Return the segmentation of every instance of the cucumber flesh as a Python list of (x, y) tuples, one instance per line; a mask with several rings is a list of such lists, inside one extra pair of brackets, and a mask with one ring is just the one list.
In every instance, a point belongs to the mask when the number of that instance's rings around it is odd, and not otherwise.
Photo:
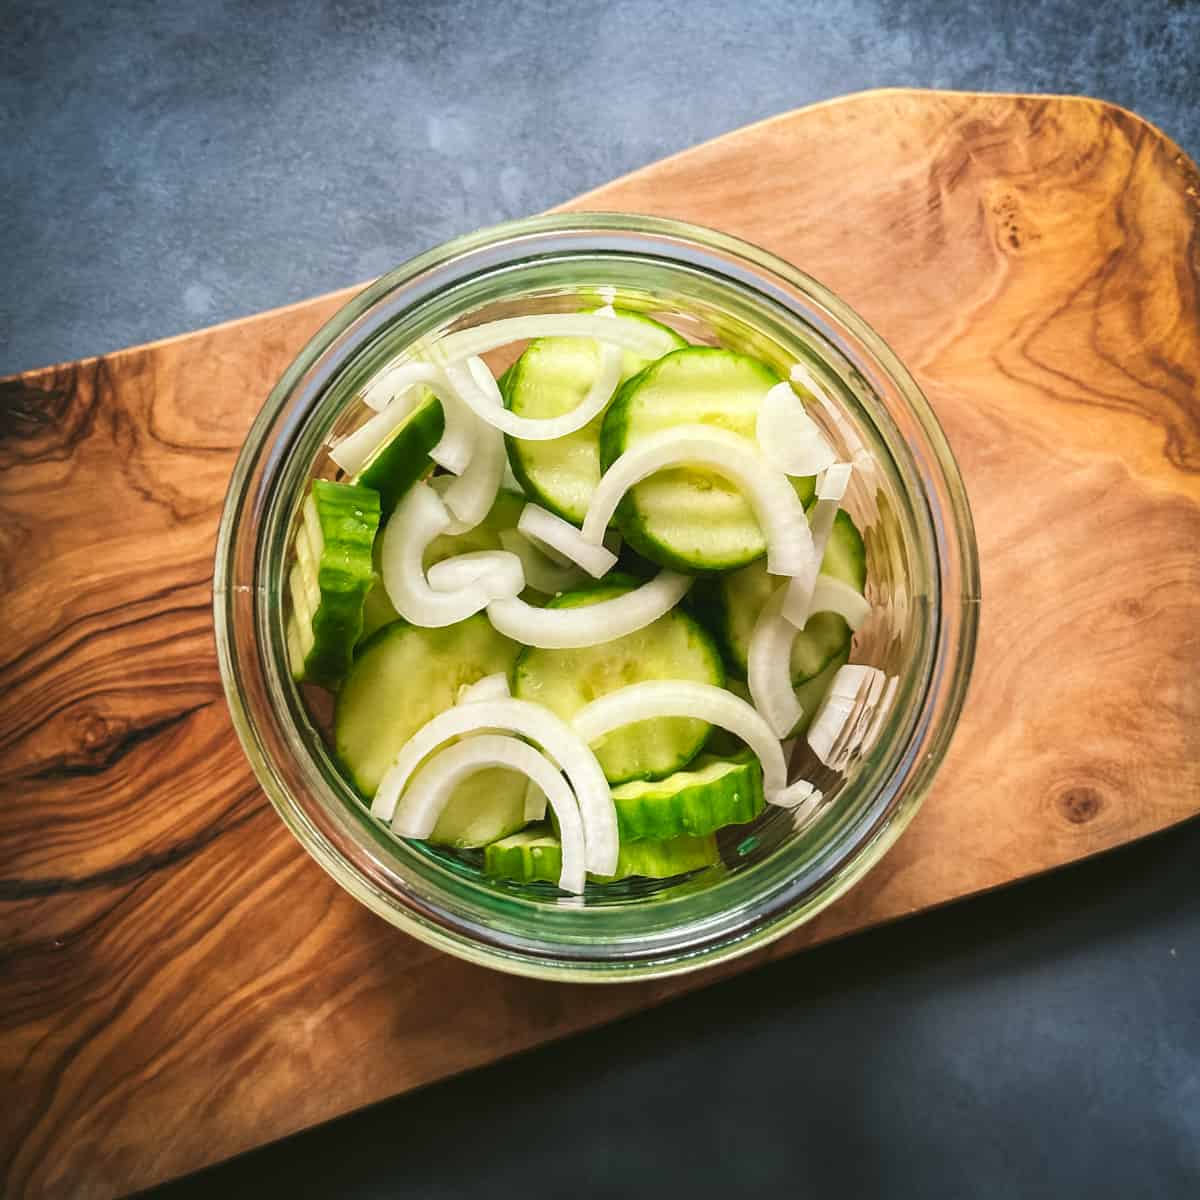
[[(727, 574), (703, 591), (696, 610), (703, 621), (719, 631), (718, 637), (730, 671), (745, 676), (750, 637), (763, 605), (783, 580), (768, 574), (764, 563), (757, 562), (738, 571)], [(791, 664), (793, 682), (799, 683), (820, 673), (833, 658), (850, 644), (851, 632), (843, 618), (834, 613), (815, 613), (793, 643)], [(865, 589), (866, 571), (865, 549), (861, 535), (846, 511), (838, 511), (822, 563), (821, 572), (848, 583), (861, 594)]]
[[(596, 646), (568, 650), (522, 649), (513, 671), (513, 695), (545, 705), (566, 721), (597, 697), (628, 685), (652, 679), (686, 680), (718, 685), (724, 683), (724, 669), (714, 641), (695, 620), (677, 608), (641, 630)], [(702, 720), (672, 717), (637, 722), (614, 731), (593, 746), (609, 782), (660, 778), (684, 767), (701, 750), (711, 727)], [(548, 608), (571, 607), (613, 598), (630, 590), (636, 581), (613, 581), (610, 574), (603, 585), (561, 595), (549, 602)]]
[[(719, 856), (715, 838), (711, 835), (702, 837), (680, 836), (667, 841), (642, 841), (620, 846), (616, 872), (610, 876), (588, 875), (594, 882), (613, 882), (632, 877), (661, 879), (670, 878), (718, 864)], [(523, 882), (558, 882), (561, 866), (561, 845), (550, 826), (535, 826), (492, 843), (484, 851), (484, 875)]]
[(655, 782), (638, 781), (622, 784), (612, 790), (622, 845), (628, 842), (635, 846), (643, 839), (670, 839), (683, 835), (704, 836), (732, 824), (743, 824), (756, 818), (764, 806), (761, 763), (750, 751), (745, 750), (726, 758), (721, 758), (708, 754), (702, 755), (687, 769)]
[(362, 627), (365, 596), (373, 584), (372, 550), (380, 520), (380, 496), (368, 488), (316, 479), (302, 507), (302, 519), (293, 542), (296, 557), (288, 577), (292, 606), (285, 630), (292, 673), (297, 680), (335, 688), (350, 666), (352, 652)]
[[(756, 445), (757, 415), (764, 397), (781, 379), (767, 364), (731, 351), (707, 347), (687, 347), (660, 358), (624, 384), (605, 413), (600, 439), (601, 465), (604, 470), (645, 437), (683, 424), (706, 424), (741, 435)], [(624, 536), (637, 551), (653, 561), (685, 571), (724, 571), (747, 565), (766, 554), (766, 541), (749, 503), (733, 483), (712, 472), (689, 466), (664, 469), (630, 489), (618, 507), (616, 521)], [(806, 478), (793, 482), (802, 500), (813, 495), (813, 480)]]
[[(465, 621), (439, 629), (420, 628), (399, 620), (385, 627), (362, 646), (338, 694), (334, 719), (335, 751), (354, 787), (368, 801), (401, 748), (420, 727), (456, 702), (459, 689), (491, 674), (510, 672), (519, 647), (495, 631), (482, 613)], [(484, 845), (524, 826), (525, 779), (520, 773), (493, 767), (464, 781), (443, 812), (429, 841), (437, 844), (463, 847)]]
[[(604, 419), (602, 413), (581, 430), (561, 438), (541, 442), (505, 437), (511, 467), (526, 494), (541, 506), (578, 525), (582, 524), (592, 494), (600, 476), (600, 429)], [(557, 416), (576, 408), (589, 391), (598, 372), (601, 354), (598, 342), (584, 338), (546, 338), (533, 341), (500, 381), (507, 408), (518, 415), (535, 419)], [(647, 317), (617, 309), (616, 321), (634, 321), (662, 332), (661, 355), (688, 345), (680, 335)], [(640, 372), (652, 360), (626, 350), (623, 359), (621, 382)]]
[[(497, 496), (492, 508), (481, 523), (465, 533), (457, 535), (442, 534), (431, 542), (424, 556), (424, 566), (426, 570), (435, 563), (452, 556), (478, 551), (501, 549), (500, 531), (515, 528), (525, 502), (524, 497), (503, 489)], [(382, 539), (377, 539), (374, 563), (376, 574), (375, 584), (367, 594), (364, 606), (362, 642), (380, 628), (400, 618), (391, 602), (383, 585), (378, 558)], [(451, 476), (440, 476), (431, 481), (436, 486), (439, 479), (451, 480)]]
[(354, 482), (375, 489), (380, 495), (382, 520), (386, 521), (402, 496), (419, 480), (429, 473), (434, 464), (428, 455), (444, 434), (444, 419), (441, 404), (431, 393), (425, 392), (412, 411), (396, 428), (385, 442), (375, 452), (354, 478)]

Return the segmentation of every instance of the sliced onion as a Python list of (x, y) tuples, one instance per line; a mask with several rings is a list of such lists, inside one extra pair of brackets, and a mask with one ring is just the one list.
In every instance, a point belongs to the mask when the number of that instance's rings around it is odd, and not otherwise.
[(434, 538), (445, 532), (450, 523), (450, 514), (433, 489), (419, 481), (402, 498), (384, 530), (381, 545), (380, 567), (385, 590), (395, 610), (413, 624), (425, 627), (442, 627), (463, 620), (486, 607), (491, 597), (489, 589), (476, 582), (452, 591), (438, 591), (430, 586), (422, 566), (425, 550)]
[(443, 434), (440, 440), (429, 452), (429, 457), (445, 470), (454, 475), (462, 475), (470, 463), (475, 450), (479, 424), (472, 410), (447, 380), (438, 396), (442, 405), (444, 424)]
[(505, 550), (516, 555), (520, 559), (527, 585), (542, 593), (553, 595), (573, 588), (586, 579), (586, 575), (580, 568), (573, 566), (559, 566), (515, 529), (501, 531), (499, 535), (501, 543)]
[(652, 580), (622, 595), (588, 605), (569, 608), (539, 608), (519, 599), (499, 599), (488, 605), (488, 618), (498, 632), (527, 646), (548, 649), (568, 649), (600, 645), (644, 628), (672, 609), (686, 593), (693, 581), (691, 577), (664, 570)]
[(526, 822), (536, 822), (544, 819), (548, 803), (546, 794), (531, 778), (527, 783), (524, 800), (524, 818)]
[(562, 768), (575, 792), (586, 833), (586, 869), (599, 874), (614, 874), (619, 847), (616, 813), (608, 784), (593, 752), (576, 731), (544, 706), (516, 699), (472, 703), (445, 710), (426, 723), (401, 749), (391, 768), (386, 772), (376, 792), (371, 812), (378, 819), (390, 822), (398, 800), (415, 770), (428, 754), (449, 739), (484, 730), (505, 730), (535, 742)]
[(824, 801), (824, 793), (820, 790), (814, 788), (810, 794), (792, 809), (792, 823), (795, 830), (803, 829), (817, 814)]
[[(450, 529), (453, 534), (465, 533), (479, 524), (492, 508), (503, 481), (507, 458), (502, 433), (477, 417), (471, 412), (473, 447), (467, 467), (444, 491), (443, 498), (455, 519)], [(503, 401), (494, 379), (482, 360), (470, 359), (465, 367), (455, 366), (446, 368), (447, 378), (460, 397), (468, 388), (474, 388), (482, 398), (482, 402), (503, 409)]]
[(461, 704), (473, 703), (490, 700), (510, 698), (510, 691), (507, 677), (502, 671), (481, 678), (473, 684), (460, 686), (456, 703)]
[(793, 809), (821, 794), (810, 781), (799, 779), (794, 781), (777, 793), (772, 803), (779, 807)]
[(871, 607), (868, 601), (851, 586), (843, 581), (824, 574), (818, 576), (813, 592), (810, 608), (812, 613), (831, 612), (842, 616), (851, 630), (857, 630), (869, 615)]
[(817, 499), (808, 517), (813, 546), (813, 554), (805, 569), (793, 575), (783, 602), (783, 616), (801, 631), (814, 610), (812, 604), (814, 591), (829, 539), (852, 469), (849, 465), (839, 463), (829, 467), (818, 481)]
[(362, 392), (360, 397), (364, 403), (377, 411), (382, 411), (413, 388), (420, 385), (435, 388), (443, 381), (439, 368), (432, 364), (414, 361), (395, 362), (375, 376)]
[(786, 474), (796, 476), (815, 475), (836, 462), (836, 454), (817, 425), (807, 413), (801, 400), (789, 382), (781, 382), (770, 389), (762, 400), (756, 420), (756, 438), (762, 454), (772, 465)]
[(791, 675), (791, 651), (798, 631), (782, 615), (782, 606), (787, 584), (781, 584), (773, 593), (762, 609), (752, 631), (747, 650), (747, 680), (754, 705), (778, 738), (786, 738), (803, 717), (803, 709), (796, 696)]
[(517, 596), (525, 587), (524, 574), (519, 557), (503, 550), (471, 552), (453, 556), (433, 564), (428, 569), (426, 575), (429, 586), (437, 592), (455, 592), (476, 583), (486, 591), (490, 599), (496, 600)]
[(372, 417), (360, 427), (330, 448), (330, 458), (349, 475), (357, 474), (380, 446), (384, 443), (395, 428), (402, 423), (413, 410), (414, 404), (410, 395), (401, 395), (391, 402), (383, 411)]
[(871, 716), (886, 683), (884, 673), (876, 668), (856, 664), (843, 666), (836, 674), (807, 732), (808, 744), (821, 762), (833, 769), (840, 770), (846, 766), (854, 752), (862, 743), (863, 735), (871, 725)]
[(518, 531), (540, 548), (556, 552), (585, 570), (594, 578), (602, 577), (615, 565), (618, 556), (602, 545), (596, 545), (585, 540), (577, 527), (538, 505), (530, 503), (522, 510), (517, 527)]
[(616, 690), (589, 703), (572, 717), (572, 725), (585, 741), (594, 743), (613, 730), (637, 721), (667, 717), (681, 717), (699, 719), (729, 731), (746, 743), (762, 762), (764, 791), (769, 799), (788, 785), (786, 766), (780, 745), (770, 728), (752, 706), (723, 688), (689, 681), (649, 680)]
[(621, 498), (630, 488), (660, 470), (677, 465), (700, 465), (728, 478), (740, 488), (750, 502), (768, 543), (768, 569), (772, 574), (796, 575), (812, 557), (812, 540), (802, 504), (786, 476), (766, 464), (743, 437), (726, 430), (704, 425), (681, 425), (648, 435), (619, 457), (602, 476), (592, 496), (582, 530), (584, 539), (598, 546)]
[(552, 313), (508, 318), (448, 334), (436, 344), (435, 351), (444, 362), (455, 362), (496, 349), (517, 341), (547, 337), (591, 338), (653, 359), (662, 354), (662, 335), (651, 326), (637, 321), (622, 321), (590, 313)]
[(414, 774), (390, 820), (393, 832), (402, 837), (427, 838), (433, 832), (437, 819), (464, 780), (482, 770), (498, 767), (522, 772), (544, 793), (558, 821), (562, 858), (559, 886), (565, 891), (582, 894), (586, 877), (584, 829), (578, 803), (567, 782), (545, 756), (517, 737), (481, 733), (436, 752)]

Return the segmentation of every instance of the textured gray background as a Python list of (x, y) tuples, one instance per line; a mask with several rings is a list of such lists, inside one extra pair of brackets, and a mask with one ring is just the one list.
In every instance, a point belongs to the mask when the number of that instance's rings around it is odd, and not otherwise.
[[(543, 208), (677, 149), (779, 111), (863, 87), (895, 85), (1091, 93), (1135, 108), (1200, 158), (1200, 7), (1195, 3), (1044, 2), (1021, 6), (932, 0), (676, 5), (625, 0), (618, 3), (0, 4), (0, 374), (164, 336), (362, 280), (455, 233)], [(612, 1027), (374, 1108), (164, 1189), (162, 1195), (463, 1196), (795, 1195), (865, 1197), (1190, 1197), (1200, 1192), (1200, 827), (1200, 823), (1049, 878), (813, 952)]]

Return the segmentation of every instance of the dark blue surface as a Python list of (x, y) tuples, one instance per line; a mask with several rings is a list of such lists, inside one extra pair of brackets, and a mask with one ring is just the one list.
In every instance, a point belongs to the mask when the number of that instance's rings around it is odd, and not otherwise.
[[(379, 4), (5, 4), (0, 24), (0, 374), (208, 325), (364, 279), (453, 234), (550, 205), (675, 150), (784, 109), (865, 87), (895, 85), (1091, 93), (1135, 108), (1200, 158), (1200, 4), (1065, 2), (1029, 4), (905, 2), (714, 3)], [(628, 1196), (656, 1192), (874, 1197), (1197, 1197), (1200, 1186), (1200, 825), (1194, 824), (1093, 864), (808, 954), (606, 1029), (383, 1105), (164, 1189), (162, 1197), (259, 1194), (331, 1196)]]

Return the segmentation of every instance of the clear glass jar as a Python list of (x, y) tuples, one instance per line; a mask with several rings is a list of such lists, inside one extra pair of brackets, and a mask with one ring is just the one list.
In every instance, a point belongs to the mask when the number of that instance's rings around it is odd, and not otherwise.
[[(492, 228), (440, 246), (389, 273), (352, 300), (309, 342), (268, 397), (235, 467), (219, 532), (214, 581), (215, 624), (221, 672), (236, 729), (263, 788), (300, 843), (344, 888), (387, 921), (441, 949), (502, 970), (547, 978), (611, 981), (683, 972), (748, 952), (815, 916), (875, 864), (911, 820), (946, 751), (966, 693), (977, 629), (978, 567), (968, 500), (945, 438), (918, 387), (887, 345), (841, 301), (805, 274), (756, 247), (707, 229), (647, 217), (587, 213), (539, 217)], [(508, 316), (578, 309), (615, 294), (620, 304), (655, 314), (697, 341), (742, 348), (783, 370), (800, 356), (822, 377), (837, 406), (812, 411), (843, 458), (857, 466), (845, 504), (865, 536), (872, 616), (855, 638), (853, 661), (879, 666), (893, 680), (893, 701), (871, 747), (841, 775), (823, 769), (801, 745), (792, 763), (826, 792), (826, 804), (799, 829), (788, 810), (769, 808), (753, 829), (722, 846), (724, 865), (675, 883), (641, 881), (590, 889), (584, 899), (559, 897), (551, 887), (489, 881), (454, 853), (397, 840), (375, 823), (342, 776), (288, 671), (283, 624), (286, 550), (310, 478), (335, 476), (326, 443), (368, 415), (355, 396), (370, 377), (408, 343)]]

